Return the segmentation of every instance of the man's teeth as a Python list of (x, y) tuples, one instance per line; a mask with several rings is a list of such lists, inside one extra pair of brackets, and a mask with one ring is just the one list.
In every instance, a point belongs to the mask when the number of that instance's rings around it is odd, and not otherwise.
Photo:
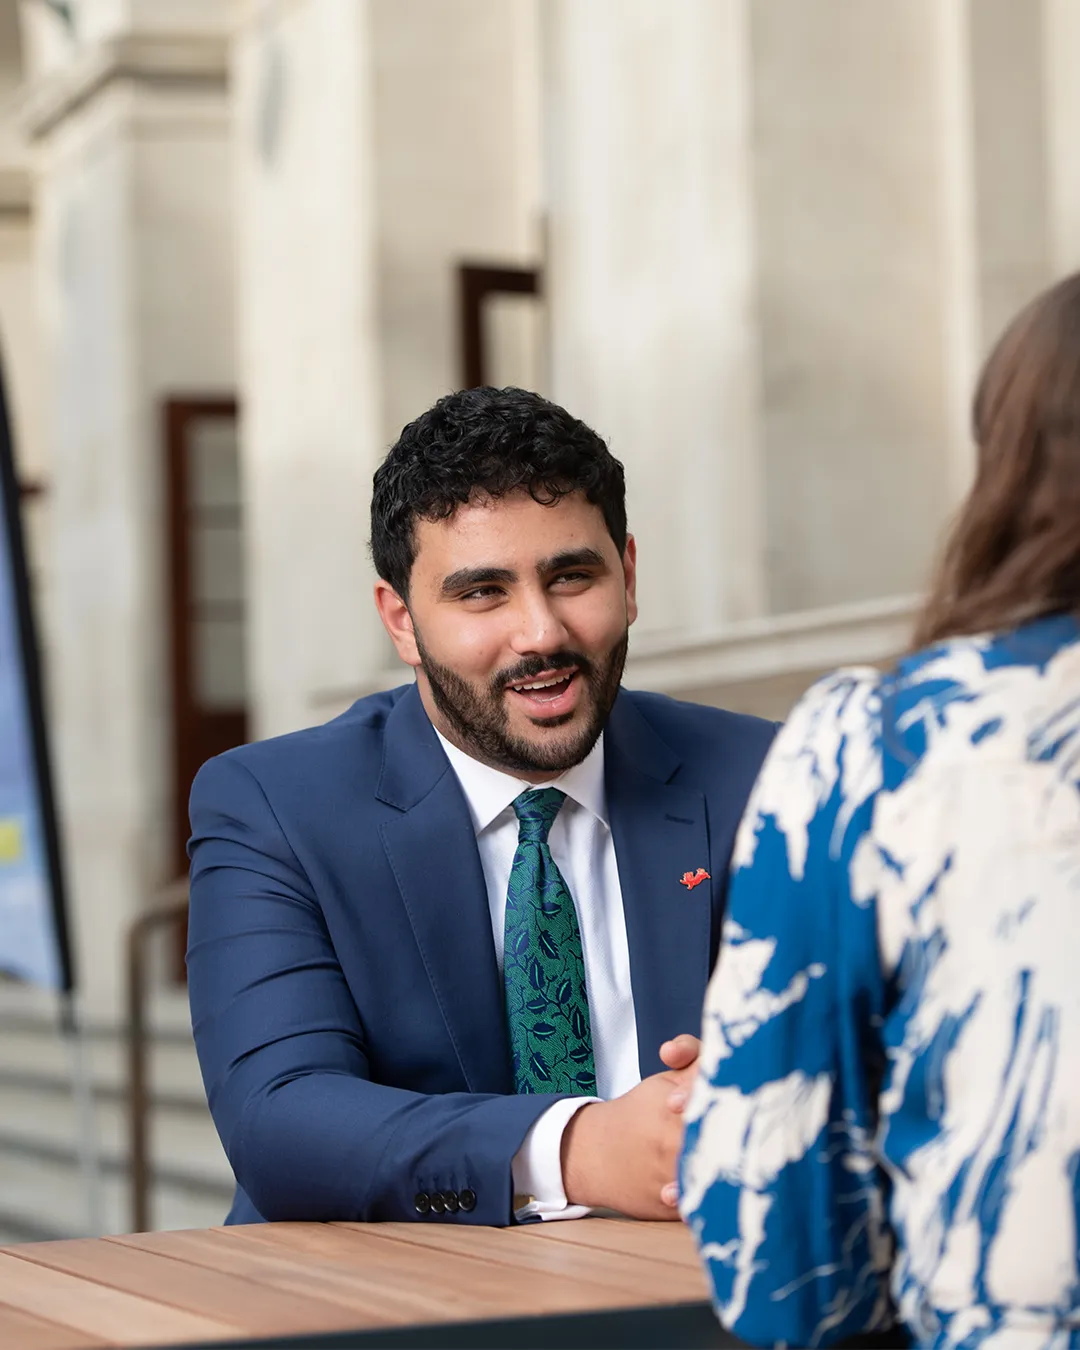
[(516, 691), (521, 692), (538, 690), (550, 688), (568, 681), (571, 677), (569, 673), (544, 682), (527, 684), (515, 685), (511, 687)]

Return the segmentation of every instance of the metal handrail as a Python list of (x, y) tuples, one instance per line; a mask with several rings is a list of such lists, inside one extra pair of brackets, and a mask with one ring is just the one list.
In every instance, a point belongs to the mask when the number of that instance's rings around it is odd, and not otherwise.
[(188, 908), (188, 882), (186, 877), (172, 883), (164, 889), (152, 906), (134, 920), (129, 927), (126, 940), (128, 1025), (129, 1159), (131, 1232), (141, 1232), (149, 1230), (149, 1185), (150, 1181), (148, 1111), (150, 1105), (147, 1069), (147, 963), (149, 935), (160, 927), (179, 923), (185, 918)]

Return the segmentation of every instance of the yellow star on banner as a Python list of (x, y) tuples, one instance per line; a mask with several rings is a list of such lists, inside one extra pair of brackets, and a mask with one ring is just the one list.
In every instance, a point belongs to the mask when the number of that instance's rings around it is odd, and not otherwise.
[(21, 858), (23, 853), (23, 834), (21, 822), (16, 818), (5, 818), (0, 820), (0, 864), (9, 864), (18, 862)]

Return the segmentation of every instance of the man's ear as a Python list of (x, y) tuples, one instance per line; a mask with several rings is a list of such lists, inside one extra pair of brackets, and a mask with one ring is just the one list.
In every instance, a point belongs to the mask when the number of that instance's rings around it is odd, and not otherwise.
[(627, 602), (628, 625), (636, 620), (638, 613), (638, 608), (636, 598), (636, 541), (632, 535), (628, 535), (622, 561), (624, 574)]
[(378, 579), (374, 588), (374, 601), (381, 620), (394, 645), (398, 655), (409, 667), (418, 668), (421, 663), (411, 615), (406, 603), (386, 581)]

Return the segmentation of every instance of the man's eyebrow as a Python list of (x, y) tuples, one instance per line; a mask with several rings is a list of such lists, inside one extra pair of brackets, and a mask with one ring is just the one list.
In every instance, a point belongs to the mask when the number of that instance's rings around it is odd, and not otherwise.
[(441, 583), (441, 594), (451, 595), (470, 588), (494, 583), (511, 584), (517, 580), (517, 573), (509, 569), (492, 566), (482, 566), (471, 568), (462, 568), (446, 576)]
[(591, 548), (585, 548), (566, 551), (539, 561), (536, 566), (537, 574), (541, 576), (576, 567), (589, 566), (606, 566), (606, 561), (602, 554)]

